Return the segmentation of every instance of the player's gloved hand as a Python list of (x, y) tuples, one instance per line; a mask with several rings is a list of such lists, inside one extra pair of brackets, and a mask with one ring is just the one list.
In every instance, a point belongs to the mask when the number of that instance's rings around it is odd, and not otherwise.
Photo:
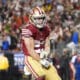
[(51, 68), (50, 67), (50, 65), (49, 61), (45, 60), (47, 59), (44, 59), (40, 60), (40, 62), (42, 66), (43, 67), (47, 69)]
[(42, 59), (47, 58), (48, 54), (46, 51), (42, 51), (40, 54), (40, 58)]

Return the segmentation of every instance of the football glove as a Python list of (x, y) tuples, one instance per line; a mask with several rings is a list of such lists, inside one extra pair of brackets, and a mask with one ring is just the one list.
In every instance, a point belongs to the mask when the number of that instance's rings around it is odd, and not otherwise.
[(50, 65), (49, 61), (45, 59), (41, 59), (43, 60), (40, 60), (40, 62), (42, 66), (43, 67), (47, 69), (49, 69)]
[(42, 51), (40, 54), (40, 58), (42, 59), (47, 58), (48, 54), (46, 51)]

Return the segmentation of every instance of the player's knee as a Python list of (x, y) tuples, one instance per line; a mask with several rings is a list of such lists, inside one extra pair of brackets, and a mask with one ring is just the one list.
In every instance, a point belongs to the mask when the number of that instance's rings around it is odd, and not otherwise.
[(45, 76), (41, 76), (43, 77), (39, 77), (34, 80), (45, 80)]

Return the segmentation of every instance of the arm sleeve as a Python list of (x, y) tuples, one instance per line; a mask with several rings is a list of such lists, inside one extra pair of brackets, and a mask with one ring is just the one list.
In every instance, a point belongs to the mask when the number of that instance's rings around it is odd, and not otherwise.
[(27, 47), (27, 46), (23, 38), (23, 37), (26, 38), (30, 38), (32, 36), (32, 32), (28, 29), (25, 28), (21, 30), (21, 37), (22, 35), (21, 40), (21, 46), (24, 54), (26, 55), (30, 55), (28, 50)]
[(30, 37), (32, 36), (32, 32), (28, 29), (24, 28), (22, 30), (21, 36), (22, 34), (22, 37), (27, 37), (25, 38)]

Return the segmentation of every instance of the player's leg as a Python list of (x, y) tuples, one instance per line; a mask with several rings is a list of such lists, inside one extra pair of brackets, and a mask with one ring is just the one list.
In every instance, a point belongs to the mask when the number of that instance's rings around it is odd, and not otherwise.
[(29, 56), (25, 58), (25, 63), (28, 69), (35, 78), (37, 80), (46, 80), (43, 78), (45, 78), (44, 74), (45, 76), (45, 73), (40, 63), (35, 60), (31, 57), (30, 58)]
[(44, 69), (45, 73), (46, 71), (45, 80), (61, 80), (61, 79), (57, 72), (56, 68), (52, 65), (51, 66), (48, 70)]

